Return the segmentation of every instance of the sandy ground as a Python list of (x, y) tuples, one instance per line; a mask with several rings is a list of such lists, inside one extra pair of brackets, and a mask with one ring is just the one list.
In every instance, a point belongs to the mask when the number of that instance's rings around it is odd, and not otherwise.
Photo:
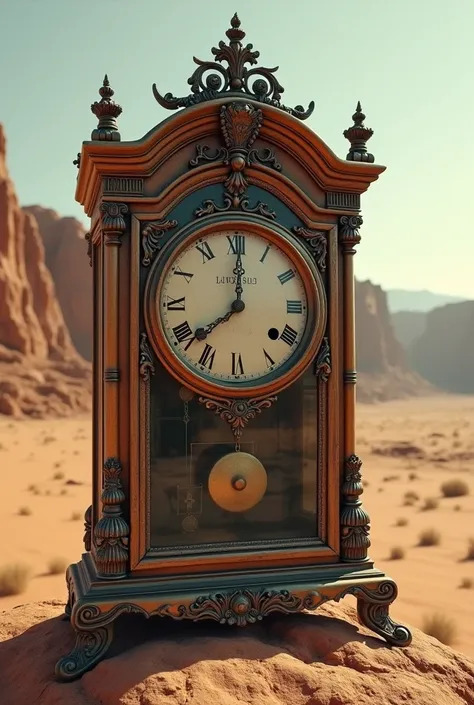
[[(474, 561), (464, 561), (469, 537), (474, 536), (474, 397), (440, 397), (358, 406), (358, 452), (363, 461), (363, 476), (367, 483), (363, 499), (372, 519), (371, 554), (377, 565), (398, 582), (400, 593), (391, 614), (400, 621), (420, 627), (424, 615), (439, 611), (451, 616), (457, 623), (459, 635), (454, 647), (474, 657), (474, 589), (460, 589), (461, 579), (469, 577), (474, 581)], [(55, 557), (64, 558), (66, 563), (77, 560), (82, 553), (83, 512), (90, 503), (91, 488), (90, 465), (91, 431), (89, 417), (57, 421), (21, 421), (0, 420), (0, 476), (2, 480), (0, 503), (0, 528), (2, 539), (0, 565), (20, 561), (31, 565), (33, 577), (26, 591), (18, 596), (0, 598), (0, 610), (33, 601), (65, 597), (64, 574), (48, 575), (48, 562)], [(441, 499), (440, 484), (450, 478), (463, 478), (471, 487), (470, 495), (453, 499)], [(417, 546), (419, 531), (432, 527), (439, 530), (442, 538), (439, 546), (422, 548)], [(395, 458), (393, 447), (406, 442), (419, 449)], [(389, 560), (392, 546), (402, 546), (407, 553), (403, 560)], [(404, 494), (409, 491), (416, 492), (421, 499), (412, 506), (404, 506)], [(439, 498), (438, 508), (426, 511), (420, 510), (425, 498)], [(408, 519), (407, 527), (394, 526), (398, 518)], [(28, 507), (32, 512), (27, 517), (18, 514), (21, 507)], [(66, 484), (72, 480), (80, 484)]]

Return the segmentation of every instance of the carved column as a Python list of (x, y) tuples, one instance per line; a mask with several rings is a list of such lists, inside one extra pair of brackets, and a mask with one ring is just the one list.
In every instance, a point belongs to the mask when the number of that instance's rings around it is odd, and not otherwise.
[(110, 578), (123, 576), (127, 570), (128, 554), (128, 526), (122, 515), (122, 504), (125, 499), (120, 478), (122, 468), (119, 459), (119, 391), (120, 373), (118, 356), (119, 352), (119, 256), (121, 239), (126, 229), (124, 216), (128, 211), (128, 205), (120, 203), (103, 202), (100, 209), (102, 221), (102, 234), (105, 246), (104, 251), (104, 378), (103, 382), (104, 416), (104, 435), (103, 442), (104, 456), (102, 505), (102, 516), (94, 528), (94, 555), (97, 568), (100, 576)]
[(350, 216), (344, 215), (339, 218), (339, 241), (342, 247), (343, 259), (343, 281), (344, 295), (343, 299), (344, 317), (344, 347), (343, 352), (344, 412), (345, 417), (344, 428), (344, 474), (342, 488), (341, 525), (341, 558), (346, 561), (359, 561), (367, 558), (367, 552), (370, 545), (369, 534), (369, 517), (363, 508), (359, 496), (363, 491), (360, 472), (361, 462), (355, 453), (356, 363), (355, 320), (355, 288), (353, 258), (356, 252), (355, 247), (361, 241), (359, 229), (362, 224), (362, 217), (358, 215)]

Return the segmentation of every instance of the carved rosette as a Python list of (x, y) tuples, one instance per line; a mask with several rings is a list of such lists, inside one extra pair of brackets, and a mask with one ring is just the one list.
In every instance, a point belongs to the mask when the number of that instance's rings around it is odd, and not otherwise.
[(92, 247), (93, 249), (92, 242), (92, 236), (90, 232), (85, 234), (84, 239), (86, 240), (87, 244), (87, 254), (89, 261), (90, 266), (92, 267)]
[(366, 559), (370, 541), (369, 537), (370, 525), (370, 520), (369, 516), (362, 506), (360, 496), (363, 492), (360, 470), (362, 463), (358, 456), (352, 454), (345, 460), (344, 469), (344, 480), (342, 488), (341, 529), (341, 558), (346, 561), (358, 561)]
[(289, 613), (296, 613), (304, 609), (311, 609), (318, 597), (318, 593), (313, 592), (301, 598), (285, 590), (263, 590), (258, 591), (246, 590), (237, 590), (231, 593), (219, 593), (197, 598), (192, 604), (173, 607), (167, 604), (158, 609), (159, 616), (169, 616), (176, 620), (189, 619), (196, 621), (207, 619), (211, 619), (223, 624), (241, 626), (256, 623), (273, 612)]
[(229, 424), (237, 444), (239, 443), (244, 429), (248, 422), (259, 414), (265, 409), (270, 407), (277, 400), (277, 396), (257, 399), (232, 399), (199, 397), (199, 402), (204, 405), (206, 409), (213, 410), (218, 416)]
[(91, 535), (92, 513), (92, 506), (89, 506), (86, 511), (84, 515), (84, 532), (83, 541), (86, 552), (91, 552)]
[(322, 343), (316, 359), (315, 368), (315, 374), (322, 382), (326, 383), (328, 380), (331, 373), (331, 358), (329, 341), (327, 337), (325, 337)]
[(363, 218), (359, 215), (351, 215), (353, 216), (344, 215), (339, 218), (339, 241), (348, 253), (355, 252), (354, 247), (360, 243), (361, 238), (359, 230), (363, 223)]
[(125, 216), (128, 212), (128, 204), (105, 201), (100, 205), (100, 210), (102, 222), (102, 229), (105, 234), (105, 245), (121, 245), (121, 238), (126, 229), (126, 225)]
[(327, 234), (322, 231), (315, 231), (309, 230), (301, 226), (294, 226), (293, 231), (295, 234), (302, 238), (310, 250), (320, 271), (323, 272), (326, 270), (327, 251)]
[(108, 458), (104, 464), (103, 475), (104, 479), (101, 499), (102, 505), (102, 517), (94, 527), (95, 561), (99, 576), (106, 578), (120, 578), (126, 574), (128, 558), (129, 528), (123, 516), (121, 504), (125, 501), (125, 495), (123, 491), (120, 477), (122, 469), (119, 460), (115, 458)]
[(144, 255), (142, 261), (143, 266), (148, 267), (150, 264), (156, 252), (161, 249), (163, 235), (168, 231), (178, 225), (177, 220), (158, 220), (144, 223), (142, 227), (142, 246)]
[(155, 375), (155, 368), (151, 351), (146, 333), (142, 333), (140, 339), (140, 345), (139, 368), (140, 374), (144, 382), (149, 382), (151, 375)]
[[(193, 58), (198, 67), (187, 81), (191, 88), (191, 95), (178, 98), (171, 93), (166, 93), (163, 97), (158, 91), (155, 83), (152, 88), (154, 96), (158, 103), (166, 109), (173, 110), (230, 95), (246, 95), (254, 100), (279, 108), (302, 120), (308, 118), (314, 110), (314, 101), (310, 103), (307, 110), (298, 104), (295, 108), (289, 108), (281, 103), (281, 95), (284, 90), (274, 75), (279, 67), (273, 68), (258, 67), (249, 70), (246, 65), (255, 65), (259, 56), (259, 51), (253, 51), (253, 44), (242, 45), (242, 41), (247, 34), (240, 29), (241, 23), (236, 12), (231, 20), (231, 27), (225, 32), (230, 44), (220, 41), (218, 46), (211, 49), (216, 61), (204, 61)], [(224, 68), (223, 63), (228, 65)]]
[(217, 150), (215, 154), (210, 154), (209, 147), (200, 145), (196, 146), (196, 157), (189, 162), (191, 167), (198, 166), (201, 161), (220, 161), (230, 167), (230, 173), (225, 182), (225, 191), (222, 206), (211, 200), (206, 200), (195, 212), (196, 217), (200, 217), (239, 208), (246, 212), (255, 212), (272, 219), (276, 217), (275, 213), (269, 209), (267, 205), (260, 202), (253, 206), (249, 206), (249, 200), (245, 195), (248, 187), (248, 183), (245, 173), (246, 167), (256, 162), (270, 166), (281, 171), (281, 166), (277, 161), (272, 150), (266, 149), (261, 152), (251, 148), (258, 136), (263, 119), (262, 111), (245, 102), (234, 102), (221, 106), (220, 115), (221, 130), (226, 147)]

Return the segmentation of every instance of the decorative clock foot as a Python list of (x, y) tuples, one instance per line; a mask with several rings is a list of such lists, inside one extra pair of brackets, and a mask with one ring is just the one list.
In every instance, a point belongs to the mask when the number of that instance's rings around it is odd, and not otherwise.
[(410, 645), (412, 639), (412, 635), (409, 629), (402, 625), (396, 623), (389, 617), (389, 608), (396, 596), (397, 591), (395, 583), (385, 582), (380, 584), (376, 592), (372, 592), (363, 588), (359, 588), (356, 592), (357, 600), (357, 609), (359, 621), (365, 626), (384, 638), (390, 644), (395, 646), (404, 647)]
[(71, 681), (76, 679), (89, 670), (102, 659), (111, 644), (113, 636), (113, 622), (103, 627), (98, 628), (94, 630), (76, 630), (76, 642), (74, 648), (69, 654), (58, 661), (55, 668), (55, 673), (58, 680), (65, 681)]

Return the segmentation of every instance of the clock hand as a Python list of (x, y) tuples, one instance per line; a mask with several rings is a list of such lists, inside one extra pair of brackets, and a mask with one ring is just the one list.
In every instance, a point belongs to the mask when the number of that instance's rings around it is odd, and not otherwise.
[(235, 286), (236, 300), (241, 301), (243, 291), (242, 282), (242, 278), (245, 273), (245, 271), (242, 265), (241, 254), (239, 250), (237, 254), (236, 264), (235, 269), (234, 267), (233, 272), (236, 277), (236, 288)]
[[(216, 327), (222, 323), (227, 322), (236, 311), (232, 309), (223, 316), (224, 317), (219, 317), (211, 323), (204, 327), (200, 327), (196, 329), (195, 334), (196, 339), (201, 341), (206, 339), (209, 333)], [(233, 306), (235, 302), (231, 305)]]

